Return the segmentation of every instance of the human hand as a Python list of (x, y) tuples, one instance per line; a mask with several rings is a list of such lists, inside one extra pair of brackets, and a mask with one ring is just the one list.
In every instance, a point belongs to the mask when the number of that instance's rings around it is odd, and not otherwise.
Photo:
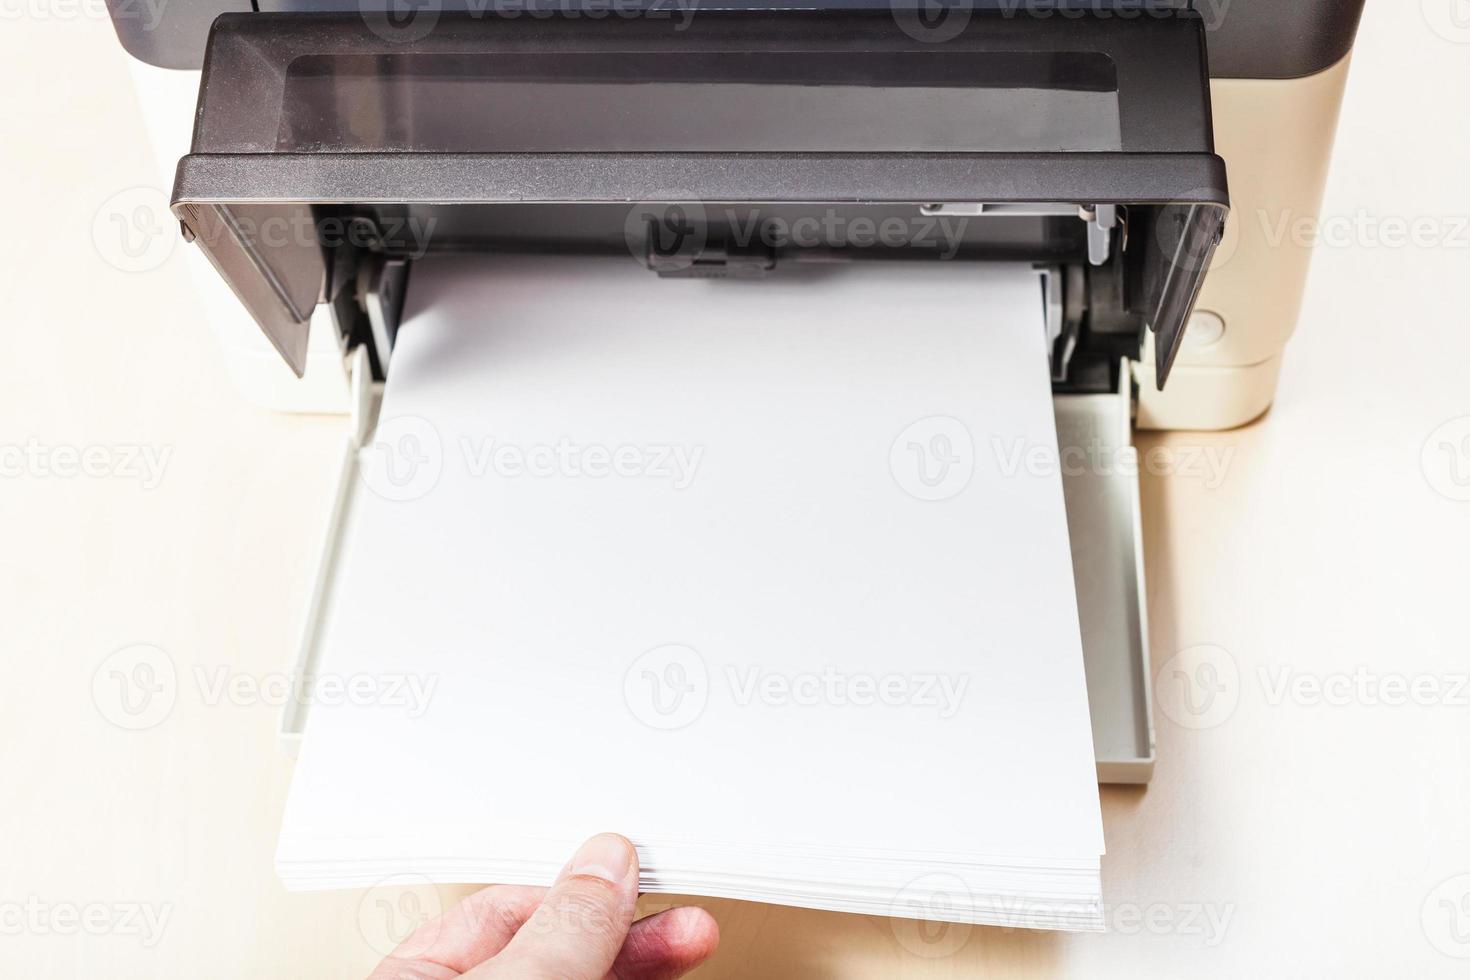
[(697, 907), (677, 907), (634, 921), (638, 879), (637, 855), (629, 841), (616, 834), (601, 834), (583, 843), (551, 888), (498, 885), (482, 889), (419, 928), (375, 969), (368, 980), (572, 980), (673, 980), (712, 956), (719, 941), (718, 925), (709, 913)]

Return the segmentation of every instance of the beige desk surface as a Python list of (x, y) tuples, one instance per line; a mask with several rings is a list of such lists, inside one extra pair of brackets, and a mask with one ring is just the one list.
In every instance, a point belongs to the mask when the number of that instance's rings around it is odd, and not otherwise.
[[(1470, 131), (1465, 115), (1470, 49), (1431, 33), (1414, 2), (1370, 3), (1352, 79), (1326, 211), (1352, 241), (1320, 249), (1299, 334), (1288, 351), (1278, 404), (1263, 422), (1230, 434), (1145, 437), (1144, 445), (1229, 453), (1225, 481), (1217, 487), (1189, 472), (1144, 477), (1152, 647), (1162, 686), (1177, 685), (1175, 652), (1214, 644), (1218, 698), (1207, 728), (1182, 727), (1157, 710), (1159, 765), (1149, 790), (1105, 789), (1107, 935), (1077, 937), (992, 929), (900, 936), (886, 920), (712, 901), (726, 939), (705, 977), (1211, 976), (1468, 976), (1470, 963), (1436, 951), (1470, 935), (1470, 876), (1470, 849), (1470, 689), (1456, 686), (1470, 670), (1470, 503), (1450, 499), (1470, 481), (1470, 443), (1420, 453), (1439, 425), (1470, 414)], [(127, 475), (64, 478), (11, 473), (0, 481), (0, 776), (0, 975), (13, 976), (200, 977), (359, 977), (368, 970), (387, 920), (376, 895), (284, 893), (271, 871), (272, 848), (291, 768), (274, 743), (275, 707), (208, 702), (191, 681), (165, 722), (140, 733), (115, 728), (93, 706), (92, 673), (113, 650), (138, 642), (168, 650), (182, 676), (279, 672), (294, 649), (331, 488), (342, 419), (273, 416), (247, 406), (229, 386), (176, 254), (149, 274), (125, 274), (104, 262), (90, 240), (94, 213), (115, 191), (156, 181), (120, 50), (104, 17), (61, 3), (9, 4), (0, 37), (0, 185), (7, 199), (0, 245), (0, 445), (167, 448), (166, 476), (154, 489)], [(1327, 679), (1356, 672), (1440, 684), (1440, 704), (1396, 704), (1351, 691), (1343, 704), (1277, 692), (1283, 678)], [(1425, 217), (1437, 242), (1397, 246), (1372, 230)], [(128, 910), (145, 908), (168, 918), (151, 946)], [(67, 935), (67, 911), (89, 907), (100, 935)], [(60, 916), (60, 926), (31, 922), (35, 910)], [(922, 805), (924, 786), (894, 785)]]

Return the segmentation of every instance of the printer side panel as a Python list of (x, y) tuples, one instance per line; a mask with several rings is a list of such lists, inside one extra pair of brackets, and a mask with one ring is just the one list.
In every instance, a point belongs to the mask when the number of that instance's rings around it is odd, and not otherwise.
[(1282, 353), (1299, 317), (1313, 246), (1312, 237), (1299, 229), (1316, 226), (1350, 60), (1346, 57), (1326, 70), (1304, 78), (1285, 80), (1215, 78), (1211, 84), (1217, 153), (1225, 159), (1231, 179), (1232, 211), (1168, 383), (1162, 392), (1154, 384), (1151, 351), (1138, 362), (1138, 426), (1151, 429), (1226, 429), (1249, 423), (1267, 410), (1274, 398)]
[(182, 0), (178, 2), (163, 2), (144, 0), (105, 0), (121, 45), (138, 61), (160, 68), (197, 69), (202, 65), (209, 29), (220, 14), (253, 11), (251, 0)]
[[(314, 316), (308, 347), (306, 374), (299, 380), (274, 349), (257, 323), (198, 247), (178, 248), (194, 287), (192, 291), (203, 320), (215, 338), (234, 386), (251, 402), (278, 411), (318, 413), (346, 413), (350, 406), (346, 368), (327, 306), (319, 306)], [(157, 169), (156, 186), (165, 201), (179, 160), (189, 152), (200, 83), (199, 70), (175, 70), (131, 58), (129, 68)], [(159, 217), (165, 224), (173, 219), (165, 213)]]

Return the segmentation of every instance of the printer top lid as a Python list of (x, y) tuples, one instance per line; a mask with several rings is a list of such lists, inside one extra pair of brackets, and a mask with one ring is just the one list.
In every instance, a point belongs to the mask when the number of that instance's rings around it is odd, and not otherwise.
[(365, 18), (378, 18), (394, 10), (396, 23), (457, 12), (482, 13), (497, 11), (531, 16), (544, 11), (586, 12), (590, 15), (623, 20), (642, 11), (660, 11), (681, 21), (719, 9), (780, 12), (808, 10), (877, 11), (925, 25), (937, 42), (976, 11), (994, 11), (1019, 19), (1083, 10), (1105, 11), (1141, 23), (1157, 10), (1192, 8), (1204, 18), (1214, 77), (1287, 79), (1310, 75), (1340, 61), (1351, 49), (1365, 0), (1031, 0), (413, 0), (412, 4), (397, 0), (197, 0), (159, 5), (138, 0), (106, 0), (121, 42), (137, 58), (160, 67), (197, 68), (203, 63), (209, 26), (221, 13), (358, 12)]
[[(440, 17), (424, 35), (395, 35), (354, 14), (228, 15), (215, 22), (203, 75), (192, 152), (179, 163), (174, 210), (295, 371), (302, 371), (311, 308), (339, 296), (365, 255), (455, 250), (556, 250), (626, 255), (650, 201), (698, 215), (697, 241), (724, 259), (731, 225), (756, 208), (814, 208), (854, 215), (963, 213), (978, 218), (958, 256), (1076, 263), (1092, 270), (1071, 305), (1085, 305), (1092, 330), (1141, 344), (1144, 328), (1155, 331), (1158, 383), (1164, 383), (1224, 221), (1228, 202), (1223, 164), (1213, 152), (1202, 19), (1187, 10), (1138, 22), (1090, 15), (1050, 19), (976, 15), (942, 45), (929, 44), (888, 15), (702, 12), (694, 20)], [(379, 231), (393, 222), (439, 233), (396, 242)], [(915, 257), (914, 249), (894, 248), (840, 258)], [(363, 238), (342, 231), (365, 224), (375, 230)]]

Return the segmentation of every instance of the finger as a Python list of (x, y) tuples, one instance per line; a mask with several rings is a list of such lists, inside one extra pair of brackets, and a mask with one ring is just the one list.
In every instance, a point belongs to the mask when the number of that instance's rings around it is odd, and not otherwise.
[(395, 980), (400, 977), (453, 977), (469, 970), (500, 952), (538, 907), (546, 894), (546, 888), (497, 885), (476, 891), (439, 916), (421, 925), (380, 964), (368, 980)]
[(582, 845), (526, 923), (498, 956), (471, 975), (478, 980), (482, 977), (551, 978), (558, 980), (601, 980), (609, 972), (632, 923), (637, 896), (638, 866), (635, 850), (625, 838), (614, 834), (599, 834)]
[[(452, 980), (499, 952), (540, 903), (547, 889), (493, 885), (471, 895), (436, 920), (425, 924), (390, 956), (383, 960), (368, 980)], [(634, 922), (609, 974), (617, 980), (672, 980), (683, 975), (712, 955), (719, 941), (718, 925), (710, 914), (696, 906), (669, 909)]]
[(706, 960), (714, 953), (719, 941), (719, 927), (713, 916), (703, 909), (696, 907), (677, 907), (649, 916), (634, 923), (612, 967), (611, 974), (617, 980), (672, 980), (683, 975)]

